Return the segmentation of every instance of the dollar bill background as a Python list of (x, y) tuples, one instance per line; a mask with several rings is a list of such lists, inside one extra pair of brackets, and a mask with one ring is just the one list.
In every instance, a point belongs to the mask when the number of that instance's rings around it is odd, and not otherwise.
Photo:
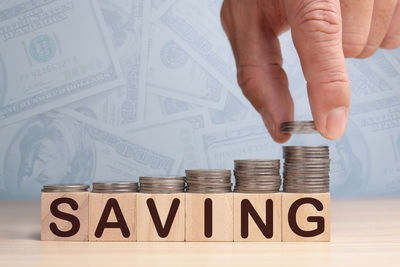
[[(220, 24), (219, 13), (222, 0), (185, 1), (181, 0), (86, 0), (12, 1), (0, 0), (0, 199), (39, 199), (41, 185), (51, 183), (90, 183), (95, 181), (126, 180), (138, 181), (138, 176), (183, 175), (186, 168), (233, 168), (233, 159), (269, 159), (282, 158), (282, 147), (271, 140), (259, 116), (244, 97), (236, 83), (234, 61), (230, 47)], [(349, 125), (344, 136), (336, 141), (328, 141), (317, 135), (299, 135), (291, 138), (289, 145), (329, 145), (331, 153), (331, 190), (333, 197), (400, 196), (400, 49), (390, 51), (379, 50), (373, 57), (366, 60), (346, 60), (350, 75), (352, 100)], [(295, 120), (310, 120), (311, 116), (306, 93), (306, 87), (298, 57), (288, 32), (280, 37), (284, 59), (284, 66), (289, 78), (291, 92), (295, 101)]]

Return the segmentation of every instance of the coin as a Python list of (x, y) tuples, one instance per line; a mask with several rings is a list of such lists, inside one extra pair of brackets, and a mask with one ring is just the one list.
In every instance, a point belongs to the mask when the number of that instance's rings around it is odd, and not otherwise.
[(284, 122), (282, 123), (280, 128), (280, 132), (285, 133), (307, 134), (316, 133), (318, 132), (315, 126), (315, 125), (314, 121), (287, 121), (289, 122)]
[(316, 193), (329, 192), (329, 186), (330, 180), (329, 176), (330, 168), (329, 146), (284, 146), (283, 149), (284, 162), (283, 167), (284, 167), (283, 176), (283, 192), (300, 193)]
[(139, 176), (140, 190), (141, 193), (175, 193), (184, 192), (185, 188), (185, 176), (164, 176), (166, 177), (158, 176), (141, 176), (140, 178)]
[(280, 167), (280, 160), (273, 160), (254, 159), (250, 160), (235, 160), (234, 163), (235, 168), (234, 173), (236, 179), (236, 183), (234, 191), (240, 193), (267, 193), (278, 192), (280, 188), (281, 184)]
[(186, 175), (187, 189), (186, 191), (190, 193), (222, 193), (231, 192), (231, 186), (232, 188), (231, 179), (231, 170), (227, 170), (221, 169), (223, 170), (213, 169), (205, 169), (201, 170), (185, 170)]

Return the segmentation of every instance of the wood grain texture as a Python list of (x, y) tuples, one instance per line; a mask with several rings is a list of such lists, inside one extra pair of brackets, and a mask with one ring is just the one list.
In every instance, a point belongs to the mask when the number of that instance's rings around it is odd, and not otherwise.
[(307, 243), (297, 242), (149, 242), (126, 242), (122, 243), (98, 242), (40, 242), (40, 201), (18, 202), (0, 201), (0, 266), (12, 267), (17, 266), (41, 266), (45, 267), (64, 266), (147, 266), (180, 266), (184, 265), (199, 266), (219, 266), (223, 265), (234, 266), (264, 265), (275, 266), (306, 266), (310, 267), (331, 266), (397, 266), (400, 261), (400, 198), (384, 199), (332, 200), (331, 242), (311, 242)]
[[(186, 215), (186, 228), (185, 241), (233, 241), (233, 193), (218, 193), (212, 194), (190, 193), (186, 193), (186, 209), (185, 207)], [(205, 199), (212, 199), (212, 234), (210, 237), (206, 237), (205, 232)]]
[[(330, 241), (331, 232), (330, 227), (331, 222), (330, 218), (330, 193), (324, 193), (303, 194), (295, 193), (282, 193), (282, 241), (287, 242), (305, 242), (326, 241)], [(322, 227), (325, 229), (318, 234), (313, 234), (309, 237), (302, 236), (301, 232), (296, 232), (296, 224), (299, 228), (297, 231), (304, 231), (311, 235), (311, 231), (316, 231)], [(302, 204), (299, 202), (298, 210), (294, 209), (294, 202), (303, 200), (308, 203)], [(320, 212), (317, 210), (318, 206), (318, 202), (322, 204)], [(316, 204), (310, 204), (311, 200), (317, 200)], [(292, 209), (292, 223), (290, 224), (291, 217), (290, 214), (290, 209)], [(321, 222), (312, 221), (314, 220), (318, 220)], [(312, 199), (309, 201), (306, 199)]]
[[(137, 197), (137, 241), (184, 241), (185, 237), (185, 193), (163, 194), (151, 194), (139, 193)], [(171, 209), (172, 204), (175, 199), (179, 200), (179, 205), (171, 225), (167, 236), (163, 237), (158, 234), (155, 224), (153, 220), (147, 204), (147, 199), (153, 199), (162, 226), (165, 230), (167, 219)]]
[[(136, 232), (136, 209), (137, 193), (89, 193), (89, 241), (136, 241), (137, 237)], [(121, 211), (124, 220), (129, 230), (129, 236), (124, 237), (121, 228), (105, 228), (101, 236), (97, 238), (95, 233), (102, 215), (105, 210), (107, 202), (111, 199), (115, 199)], [(111, 209), (107, 221), (110, 222), (117, 222), (116, 214), (114, 209)]]
[[(235, 193), (234, 193), (234, 241), (257, 241), (266, 242), (270, 241), (279, 242), (281, 241), (281, 208), (282, 193), (264, 194)], [(268, 227), (272, 226), (272, 237), (266, 237), (262, 232), (255, 222), (254, 218), (248, 214), (248, 237), (242, 237), (242, 205), (242, 201), (248, 200), (263, 222)], [(272, 217), (266, 217), (268, 206), (272, 206)], [(271, 204), (266, 202), (271, 200)], [(268, 222), (272, 219), (272, 224)]]
[[(46, 241), (88, 241), (88, 192), (74, 192), (64, 193), (44, 192), (41, 196), (41, 240)], [(51, 213), (50, 208), (51, 204), (56, 200), (62, 198), (68, 198), (74, 200), (77, 205), (76, 211), (71, 204), (65, 203), (57, 205), (57, 210), (74, 215), (79, 221), (79, 230), (70, 237), (60, 237), (53, 233), (50, 228), (50, 224), (55, 223), (58, 230), (65, 232), (72, 230), (73, 225), (70, 221), (58, 218), (57, 218)]]

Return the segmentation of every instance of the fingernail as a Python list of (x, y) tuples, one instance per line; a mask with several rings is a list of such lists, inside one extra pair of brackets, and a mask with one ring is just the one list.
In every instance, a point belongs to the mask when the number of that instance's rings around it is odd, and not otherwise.
[(327, 138), (332, 139), (336, 139), (340, 138), (343, 134), (344, 133), (347, 122), (347, 108), (345, 107), (341, 107), (334, 109), (329, 112), (326, 121), (326, 134)]

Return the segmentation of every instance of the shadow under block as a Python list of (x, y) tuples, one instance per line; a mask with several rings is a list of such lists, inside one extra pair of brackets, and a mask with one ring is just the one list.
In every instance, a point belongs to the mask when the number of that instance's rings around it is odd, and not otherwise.
[(282, 241), (287, 242), (330, 241), (330, 193), (306, 193), (302, 194), (298, 193), (282, 193)]
[(155, 194), (139, 193), (137, 197), (137, 241), (185, 241), (185, 193), (159, 194)]
[(89, 193), (89, 241), (136, 241), (136, 209), (137, 193)]
[(282, 193), (276, 193), (261, 194), (257, 193), (234, 193), (234, 241), (258, 241), (265, 242), (269, 241), (278, 242), (282, 241), (281, 234), (281, 224), (282, 220), (281, 215), (281, 209)]
[(186, 193), (186, 205), (185, 232), (186, 230), (185, 239), (187, 241), (233, 241), (233, 193)]
[(54, 241), (88, 241), (88, 192), (43, 192), (41, 196), (41, 240)]

